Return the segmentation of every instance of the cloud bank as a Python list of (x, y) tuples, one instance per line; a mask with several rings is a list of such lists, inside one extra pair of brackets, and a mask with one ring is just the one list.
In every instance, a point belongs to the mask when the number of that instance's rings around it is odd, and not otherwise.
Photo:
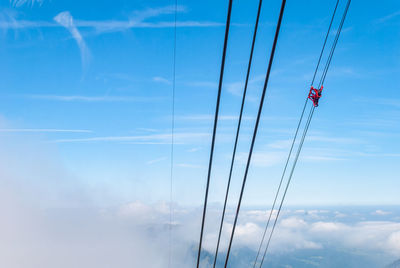
[[(138, 267), (167, 268), (169, 247), (169, 204), (165, 202), (146, 204), (132, 196), (132, 202), (115, 205), (101, 205), (93, 196), (97, 194), (80, 179), (65, 168), (56, 151), (49, 146), (23, 139), (0, 136), (0, 208), (2, 212), (2, 220), (0, 224), (0, 266), (13, 268), (94, 267), (104, 268), (113, 267)], [(388, 263), (400, 257), (400, 231), (399, 214), (385, 208), (372, 210), (359, 216), (330, 208), (324, 210), (318, 209), (284, 210), (272, 241), (270, 254), (276, 255), (294, 252), (301, 250), (329, 250), (339, 248), (350, 252), (356, 250), (364, 254), (377, 255), (382, 254), (388, 258)], [(195, 261), (201, 214), (201, 208), (180, 206), (174, 203), (172, 263), (172, 267), (192, 267)], [(253, 258), (258, 247), (262, 232), (269, 212), (258, 209), (243, 209), (240, 214), (239, 223), (233, 245), (234, 252), (241, 252), (245, 249), (250, 249), (249, 258)], [(216, 206), (211, 206), (207, 214), (206, 234), (204, 244), (204, 255), (214, 253), (221, 209)], [(233, 212), (231, 209), (227, 215), (222, 237), (221, 252), (225, 251), (232, 226)], [(100, 185), (97, 191), (107, 192), (106, 184), (103, 189)]]

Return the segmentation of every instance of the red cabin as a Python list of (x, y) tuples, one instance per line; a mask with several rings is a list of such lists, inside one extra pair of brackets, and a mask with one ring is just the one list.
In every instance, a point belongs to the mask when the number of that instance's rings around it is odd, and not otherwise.
[(309, 99), (313, 102), (314, 107), (318, 107), (318, 103), (320, 98), (322, 94), (323, 87), (322, 85), (320, 89), (316, 89), (312, 85), (309, 93), (308, 98)]

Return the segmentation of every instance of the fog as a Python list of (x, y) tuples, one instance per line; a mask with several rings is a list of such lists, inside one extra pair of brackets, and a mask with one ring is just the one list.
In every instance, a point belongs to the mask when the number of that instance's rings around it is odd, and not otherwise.
[[(65, 168), (54, 147), (41, 141), (2, 135), (0, 139), (0, 208), (2, 215), (0, 223), (0, 266), (9, 268), (118, 267), (167, 267), (171, 249), (172, 267), (192, 267), (195, 261), (199, 231), (201, 208), (192, 208), (174, 204), (174, 220), (172, 224), (172, 248), (169, 247), (169, 204), (165, 202), (147, 204), (132, 197), (132, 201), (110, 206), (99, 205), (94, 198), (96, 194)], [(397, 217), (390, 218), (391, 212), (377, 210), (372, 213), (377, 220), (362, 219), (350, 222), (344, 220), (348, 215), (336, 211), (308, 210), (285, 210), (271, 245), (271, 254), (288, 252), (300, 249), (321, 249), (334, 245), (341, 247), (382, 254), (393, 259), (400, 257), (400, 224)], [(241, 212), (234, 242), (234, 251), (244, 247), (256, 250), (268, 215), (268, 211), (246, 209)], [(220, 212), (219, 206), (212, 206), (208, 212), (204, 249), (210, 252), (214, 252)], [(221, 251), (225, 251), (231, 228), (232, 210), (229, 211), (223, 233)], [(107, 191), (106, 186), (101, 191)]]

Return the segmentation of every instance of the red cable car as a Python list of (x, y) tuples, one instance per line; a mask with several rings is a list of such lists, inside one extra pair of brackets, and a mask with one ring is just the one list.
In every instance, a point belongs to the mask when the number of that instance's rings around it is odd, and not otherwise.
[(316, 89), (312, 85), (309, 93), (308, 98), (309, 99), (313, 102), (314, 107), (318, 107), (318, 103), (320, 98), (322, 94), (323, 87), (322, 85), (320, 89)]

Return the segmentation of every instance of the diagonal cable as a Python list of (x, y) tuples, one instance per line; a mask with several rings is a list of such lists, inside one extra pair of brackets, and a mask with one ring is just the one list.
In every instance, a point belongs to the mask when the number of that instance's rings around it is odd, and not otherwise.
[(240, 209), (242, 199), (246, 182), (254, 146), (257, 134), (260, 119), (264, 102), (269, 79), (275, 52), (280, 30), (282, 20), (286, 3), (286, 0), (283, 0), (281, 5), (280, 12), (276, 28), (276, 30), (269, 60), (269, 62), (265, 80), (261, 98), (259, 108), (255, 125), (252, 139), (248, 157), (242, 185), (238, 203), (235, 217), (228, 248), (225, 263), (225, 268), (227, 268), (233, 239)]
[(283, 203), (284, 202), (282, 202), (286, 195), (295, 166), (296, 166), (298, 158), (300, 154), (302, 146), (304, 142), (311, 120), (315, 108), (313, 105), (309, 114), (303, 135), (301, 139), (297, 153), (295, 158), (293, 167), (290, 174), (289, 181), (286, 186), (283, 197), (280, 203), (276, 217), (274, 221), (273, 227), (268, 239), (266, 248), (263, 255), (261, 262), (259, 267), (261, 268), (264, 262), (266, 254), (268, 250), (272, 236), (276, 226), (277, 220), (279, 217)]
[(334, 45), (332, 46), (330, 54), (328, 60), (328, 62), (324, 70), (324, 72), (322, 78), (320, 82), (320, 86), (323, 85), (324, 82), (326, 78), (327, 73), (331, 63), (333, 55), (337, 45), (339, 37), (343, 27), (351, 1), (352, 0), (348, 0), (345, 10), (343, 15), (334, 41)]
[[(256, 266), (265, 238), (273, 212), (275, 208), (276, 203), (283, 181), (292, 153), (294, 146), (304, 115), (306, 107), (308, 102), (308, 98), (306, 98), (300, 118), (296, 130), (286, 162), (284, 168), (276, 194), (273, 203), (272, 207), (270, 211), (268, 219), (258, 250), (255, 261), (254, 260), (253, 268)], [(330, 22), (325, 38), (319, 57), (314, 73), (312, 80), (311, 85), (312, 86), (315, 80), (319, 67), (325, 48), (330, 32), (331, 28), (337, 9), (340, 0), (337, 0), (332, 16)]]
[(174, 172), (173, 174), (174, 168), (174, 146), (175, 120), (175, 101), (176, 79), (176, 64), (177, 30), (177, 16), (178, 0), (175, 0), (174, 21), (174, 32), (173, 55), (173, 69), (172, 88), (172, 92), (171, 121), (171, 139), (170, 162), (170, 204), (169, 227), (169, 246), (168, 263), (168, 267), (171, 267), (172, 253), (173, 255), (172, 249), (173, 241), (172, 233), (173, 211), (173, 178)]
[(228, 39), (230, 25), (231, 15), (233, 0), (229, 0), (228, 12), (227, 17), (225, 33), (223, 50), (219, 82), (217, 99), (216, 108), (214, 122), (212, 139), (211, 146), (209, 162), (207, 180), (205, 196), (202, 219), (199, 243), (197, 261), (197, 268), (199, 268), (201, 252), (204, 229), (205, 218), (207, 207), (208, 196), (210, 181), (214, 150), (216, 133), (218, 118), (222, 86), (224, 71), (225, 64), (226, 54)]
[[(278, 211), (269, 237), (265, 251), (261, 262), (260, 267), (261, 268), (268, 250), (272, 236), (276, 226), (277, 221), (279, 217), (290, 183), (302, 149), (306, 135), (308, 131), (314, 112), (315, 108), (316, 107), (312, 106), (309, 115), (299, 146), (288, 180), (284, 193), (282, 197)], [(326, 76), (328, 70), (339, 38), (351, 1), (352, 0), (348, 0), (346, 7), (341, 20), (340, 25), (336, 34), (335, 39), (333, 44), (326, 64), (319, 84), (320, 86), (324, 83)]]
[(242, 118), (248, 85), (249, 77), (251, 69), (252, 62), (258, 27), (262, 4), (262, 0), (259, 1), (259, 2), (256, 20), (254, 29), (252, 42), (247, 71), (244, 87), (241, 105), (236, 134), (234, 145), (231, 162), (228, 181), (226, 191), (223, 209), (219, 230), (218, 238), (217, 243), (213, 267), (215, 268), (217, 260), (222, 231), (226, 210), (227, 203), (230, 187), (233, 169), (235, 161), (236, 154), (239, 135), (241, 126)]

